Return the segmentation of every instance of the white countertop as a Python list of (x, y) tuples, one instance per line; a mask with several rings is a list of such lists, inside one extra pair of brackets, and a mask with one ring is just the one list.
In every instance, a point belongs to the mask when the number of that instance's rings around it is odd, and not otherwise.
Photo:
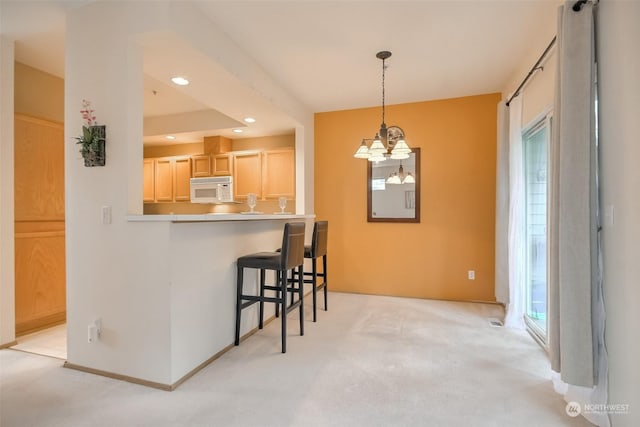
[(279, 220), (302, 219), (315, 218), (314, 214), (307, 215), (287, 214), (281, 214), (255, 213), (251, 214), (233, 213), (209, 213), (207, 214), (181, 214), (159, 215), (127, 215), (127, 221), (134, 222), (152, 222), (156, 221), (165, 222), (208, 222), (231, 221), (244, 221), (267, 220)]

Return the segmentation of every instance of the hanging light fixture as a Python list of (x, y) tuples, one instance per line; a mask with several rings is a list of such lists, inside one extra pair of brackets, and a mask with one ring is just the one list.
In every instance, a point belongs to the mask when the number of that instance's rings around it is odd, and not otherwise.
[(394, 172), (390, 174), (386, 181), (387, 184), (408, 184), (415, 183), (415, 179), (414, 175), (410, 172), (405, 176), (403, 167), (401, 161), (398, 172)]
[[(388, 157), (395, 159), (407, 159), (411, 150), (404, 139), (404, 132), (399, 127), (395, 126), (387, 127), (385, 121), (385, 61), (393, 54), (388, 51), (381, 51), (376, 54), (377, 58), (382, 60), (382, 121), (380, 129), (373, 139), (363, 139), (361, 144), (354, 155), (355, 158), (367, 159), (374, 162), (384, 161)], [(367, 141), (371, 141), (371, 145), (367, 146)]]

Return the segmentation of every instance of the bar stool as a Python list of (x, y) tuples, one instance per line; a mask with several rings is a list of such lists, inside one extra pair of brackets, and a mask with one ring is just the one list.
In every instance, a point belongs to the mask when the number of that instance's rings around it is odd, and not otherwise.
[[(305, 246), (304, 257), (312, 260), (312, 272), (304, 272), (304, 276), (311, 276), (311, 280), (305, 279), (302, 283), (313, 283), (313, 321), (316, 322), (316, 291), (323, 288), (324, 300), (324, 309), (326, 312), (328, 308), (327, 303), (327, 251), (328, 229), (328, 221), (316, 221), (314, 227), (311, 246)], [(317, 273), (317, 259), (322, 256), (322, 273)], [(317, 283), (318, 277), (322, 278), (322, 283)]]
[[(276, 311), (280, 308), (284, 314), (281, 320), (281, 327), (282, 353), (286, 353), (286, 314), (296, 308), (299, 308), (300, 326), (300, 336), (304, 335), (303, 322), (304, 318), (303, 307), (303, 281), (302, 277), (304, 258), (304, 241), (305, 223), (285, 223), (281, 252), (263, 252), (243, 256), (237, 259), (237, 288), (236, 313), (235, 346), (239, 345), (240, 339), (240, 330), (241, 310), (259, 302), (259, 329), (263, 328), (264, 302), (271, 302), (276, 304)], [(259, 296), (243, 294), (243, 278), (244, 268), (260, 269), (260, 287)], [(272, 286), (265, 284), (265, 270), (274, 270), (276, 274), (276, 284)], [(286, 307), (287, 296), (289, 292), (298, 293), (299, 299)], [(288, 280), (288, 271), (292, 270), (292, 278), (297, 267), (298, 272), (296, 280)], [(265, 290), (276, 290), (276, 297), (264, 296)], [(293, 286), (288, 286), (289, 282)]]
[[(306, 271), (302, 275), (311, 279), (304, 279), (303, 283), (311, 283), (313, 287), (312, 301), (313, 299), (313, 322), (316, 322), (317, 318), (316, 311), (317, 301), (316, 290), (324, 289), (324, 310), (327, 311), (327, 256), (328, 225), (328, 221), (316, 221), (314, 226), (311, 245), (305, 245), (304, 258), (311, 259), (312, 268), (310, 272)], [(321, 256), (323, 268), (321, 274), (317, 270), (317, 261)], [(293, 282), (298, 280), (297, 274), (294, 270), (292, 277), (288, 282)], [(276, 317), (279, 316), (278, 306), (276, 308)], [(318, 284), (318, 277), (322, 278), (322, 283)]]

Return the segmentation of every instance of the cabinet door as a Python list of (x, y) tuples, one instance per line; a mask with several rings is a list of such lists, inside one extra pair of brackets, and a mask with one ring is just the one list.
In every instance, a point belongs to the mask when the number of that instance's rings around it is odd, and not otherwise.
[(155, 200), (158, 202), (169, 202), (173, 201), (173, 163), (171, 158), (162, 158), (156, 159), (155, 166)]
[(143, 160), (143, 202), (154, 202), (155, 198), (155, 160), (150, 158)]
[(206, 177), (211, 176), (211, 160), (209, 155), (197, 155), (191, 157), (192, 165), (192, 177)]
[(268, 150), (263, 153), (262, 183), (263, 195), (264, 198), (276, 198), (280, 197), (295, 198), (295, 161), (294, 150), (288, 149), (281, 149), (279, 150)]
[(233, 175), (233, 169), (232, 156), (229, 154), (218, 154), (213, 156), (212, 160), (213, 164), (213, 176), (228, 176)]
[(191, 167), (191, 158), (176, 158), (174, 165), (174, 201), (190, 201), (190, 189)]
[(233, 176), (234, 198), (239, 199), (246, 199), (248, 193), (256, 193), (258, 198), (262, 198), (261, 169), (262, 169), (261, 152), (249, 152), (247, 153), (236, 153), (233, 157)]

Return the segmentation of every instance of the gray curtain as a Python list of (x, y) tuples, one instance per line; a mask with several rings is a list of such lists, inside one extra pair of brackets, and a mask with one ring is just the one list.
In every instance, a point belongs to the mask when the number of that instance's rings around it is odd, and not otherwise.
[(501, 101), (498, 105), (498, 128), (496, 174), (496, 216), (495, 239), (495, 293), (496, 301), (506, 305), (510, 302), (509, 295), (509, 274), (508, 241), (509, 203), (509, 111), (505, 101)]
[(598, 364), (600, 351), (603, 347), (604, 310), (602, 305), (600, 271), (598, 264), (598, 227), (597, 154), (595, 127), (595, 90), (594, 5), (588, 2), (579, 13), (572, 10), (573, 1), (568, 1), (560, 7), (558, 25), (558, 69), (551, 152), (551, 180), (549, 218), (549, 344), (553, 371), (561, 373), (562, 380), (569, 384), (591, 387), (598, 382)]

